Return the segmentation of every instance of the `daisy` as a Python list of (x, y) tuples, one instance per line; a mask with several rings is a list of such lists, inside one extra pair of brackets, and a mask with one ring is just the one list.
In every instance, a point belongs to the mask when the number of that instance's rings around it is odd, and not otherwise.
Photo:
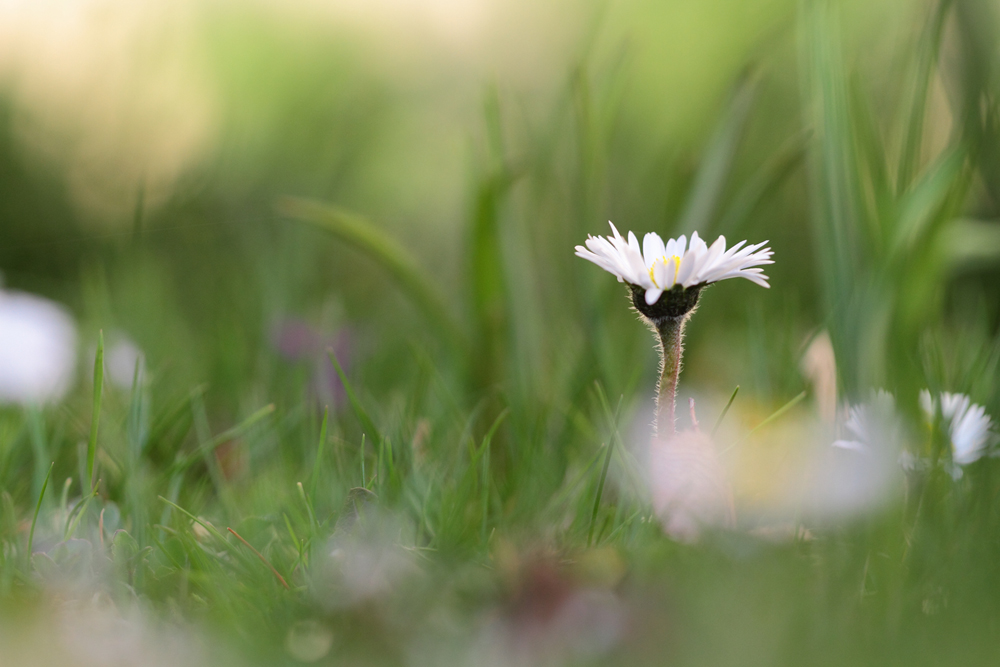
[(675, 435), (675, 393), (681, 366), (683, 331), (688, 317), (697, 304), (701, 289), (710, 284), (730, 278), (741, 277), (768, 288), (768, 278), (759, 267), (772, 263), (772, 252), (765, 242), (748, 246), (742, 241), (727, 250), (725, 237), (721, 236), (709, 247), (694, 231), (689, 241), (685, 235), (664, 242), (656, 233), (645, 234), (641, 248), (635, 234), (629, 231), (627, 241), (620, 234), (610, 221), (613, 237), (588, 237), (584, 246), (576, 246), (576, 255), (594, 263), (614, 275), (630, 287), (633, 304), (658, 335), (661, 364), (657, 395), (656, 430), (662, 422), (669, 425), (669, 435)]
[(895, 409), (895, 400), (893, 395), (883, 390), (873, 391), (868, 402), (849, 406), (844, 427), (851, 438), (839, 439), (831, 443), (833, 447), (862, 452), (869, 452), (874, 447), (884, 446), (898, 442), (900, 429)]
[[(759, 267), (773, 263), (771, 249), (764, 246), (767, 242), (746, 246), (743, 240), (727, 250), (725, 236), (720, 236), (710, 247), (693, 231), (689, 242), (685, 235), (664, 242), (656, 233), (645, 234), (641, 248), (635, 234), (630, 231), (626, 242), (612, 223), (610, 223), (614, 236), (600, 237), (587, 236), (586, 247), (577, 245), (575, 254), (596, 264), (632, 287), (634, 294), (637, 308), (649, 317), (668, 315), (675, 317), (686, 313), (696, 304), (698, 291), (706, 285), (730, 278), (741, 277), (768, 288), (768, 278)], [(665, 305), (660, 303), (663, 293), (670, 293)]]
[(0, 404), (39, 405), (60, 400), (72, 384), (77, 356), (77, 335), (75, 321), (60, 305), (38, 296), (16, 291), (0, 290)]
[[(959, 465), (968, 465), (981, 457), (994, 435), (991, 430), (992, 422), (984, 407), (973, 403), (967, 395), (946, 392), (940, 394), (941, 415), (948, 425), (948, 431), (952, 446), (952, 460)], [(920, 393), (920, 404), (926, 414), (932, 419), (936, 409), (935, 402), (929, 391), (925, 390)]]

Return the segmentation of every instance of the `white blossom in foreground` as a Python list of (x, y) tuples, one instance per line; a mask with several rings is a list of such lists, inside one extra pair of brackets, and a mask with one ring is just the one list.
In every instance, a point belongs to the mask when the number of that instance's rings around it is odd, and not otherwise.
[[(959, 465), (968, 465), (981, 457), (995, 435), (992, 431), (992, 421), (983, 406), (973, 403), (967, 395), (947, 392), (939, 394), (941, 414), (948, 426), (948, 431), (952, 446), (952, 460)], [(929, 391), (925, 390), (920, 393), (920, 405), (931, 419), (936, 411), (936, 404)]]
[(679, 542), (696, 542), (704, 528), (732, 528), (735, 523), (732, 492), (727, 474), (721, 462), (711, 437), (695, 429), (682, 431), (670, 437), (654, 439), (650, 447), (648, 473), (654, 508), (663, 525), (665, 532)]
[(610, 222), (614, 236), (604, 237), (587, 236), (586, 247), (577, 245), (575, 254), (596, 264), (617, 277), (619, 281), (645, 290), (645, 303), (650, 306), (657, 302), (662, 294), (678, 286), (685, 288), (702, 286), (730, 278), (741, 277), (768, 288), (768, 278), (759, 267), (773, 263), (771, 249), (764, 246), (767, 242), (746, 246), (743, 240), (727, 250), (725, 236), (720, 236), (710, 247), (694, 231), (689, 242), (685, 235), (664, 242), (656, 233), (645, 234), (641, 248), (634, 233), (629, 232), (626, 240)]
[(75, 323), (62, 307), (52, 301), (26, 293), (0, 290), (0, 403), (39, 404), (60, 399), (69, 388), (75, 370), (77, 350)]

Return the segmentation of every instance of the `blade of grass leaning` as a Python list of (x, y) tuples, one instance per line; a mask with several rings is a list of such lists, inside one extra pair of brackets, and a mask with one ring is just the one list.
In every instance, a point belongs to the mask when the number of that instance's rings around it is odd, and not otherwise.
[(72, 537), (80, 521), (84, 515), (90, 503), (97, 495), (98, 491), (96, 485), (91, 492), (77, 502), (67, 516), (67, 522), (64, 531), (63, 539), (67, 540)]
[(27, 546), (27, 555), (29, 559), (31, 558), (33, 543), (33, 538), (41, 505), (54, 467), (54, 462), (52, 462), (44, 479), (33, 516), (29, 532), (29, 536)]
[(802, 391), (797, 395), (766, 418), (741, 438), (722, 451), (723, 455), (737, 445), (743, 442), (756, 432), (778, 419), (790, 410), (807, 396), (807, 391)]
[(917, 70), (914, 77), (912, 96), (904, 99), (908, 102), (908, 117), (904, 125), (904, 138), (896, 181), (897, 191), (901, 193), (907, 189), (918, 170), (923, 143), (926, 109), (930, 84), (938, 61), (947, 14), (952, 4), (951, 0), (942, 0), (930, 18), (918, 45)]
[(948, 151), (934, 163), (930, 165), (899, 202), (900, 214), (895, 223), (889, 252), (893, 256), (905, 255), (928, 229), (935, 214), (946, 200), (959, 180), (966, 158), (966, 152), (961, 146)]
[(408, 295), (447, 342), (465, 355), (469, 348), (468, 340), (453, 316), (445, 300), (431, 280), (402, 245), (376, 227), (372, 222), (361, 216), (337, 207), (311, 200), (296, 198), (283, 198), (278, 202), (277, 209), (281, 215), (314, 225), (330, 232), (343, 241), (359, 249), (377, 262), (394, 277), (401, 290)]
[(268, 560), (255, 548), (246, 540), (234, 530), (230, 527), (227, 527), (227, 531), (233, 535), (259, 558), (271, 571), (286, 590), (291, 590), (286, 580)]
[(95, 360), (93, 378), (93, 393), (94, 391), (92, 418), (87, 450), (87, 480), (90, 485), (94, 485), (94, 467), (96, 456), (98, 437), (98, 431), (103, 389), (103, 375), (104, 347), (103, 330), (100, 330)]
[(328, 427), (329, 407), (325, 406), (324, 412), (317, 449), (310, 482), (310, 493), (315, 497), (319, 476), (319, 472), (322, 466), (323, 459), (327, 437)]
[(347, 395), (353, 411), (364, 429), (376, 443), (382, 442), (382, 435), (364, 408), (357, 396), (352, 385), (348, 379), (333, 350), (328, 348), (327, 353), (330, 359), (333, 364)]
[(310, 526), (312, 530), (312, 535), (315, 535), (318, 525), (312, 505), (312, 504), (301, 482), (296, 482), (298, 493), (306, 508), (310, 522)]
[(228, 545), (230, 544), (223, 534), (210, 524), (200, 519), (196, 516), (175, 503), (162, 496), (156, 496), (162, 501), (174, 509), (179, 511), (191, 520), (204, 528), (208, 532), (222, 542)]
[(807, 143), (811, 135), (810, 130), (803, 130), (792, 137), (756, 171), (739, 189), (713, 229), (725, 235), (739, 228), (762, 202), (777, 190), (798, 168), (804, 160), (807, 150)]
[(191, 413), (191, 402), (208, 391), (208, 384), (202, 384), (197, 386), (184, 396), (174, 401), (169, 408), (157, 419), (153, 423), (146, 441), (146, 452), (157, 448), (158, 444), (180, 425), (183, 426), (180, 433), (163, 448), (169, 451), (169, 446), (175, 442), (179, 444), (192, 424)]
[[(612, 429), (612, 437), (606, 445), (606, 451), (604, 460), (589, 524), (587, 543), (588, 548), (592, 545), (594, 530), (606, 480), (615, 443), (618, 437), (617, 423), (624, 397), (623, 395), (619, 401), (610, 424)], [(599, 383), (595, 383), (604, 408), (607, 414), (609, 406), (602, 388)]]
[(471, 309), (475, 319), (475, 335), (472, 353), (472, 372), (474, 384), (480, 389), (485, 389), (499, 382), (504, 371), (504, 338), (508, 329), (510, 315), (509, 288), (501, 238), (502, 211), (515, 178), (508, 166), (504, 147), (500, 100), (495, 86), (491, 86), (486, 96), (484, 112), (489, 151), (487, 164), (477, 175), (474, 203), (468, 222), (468, 260), (466, 266), (466, 281), (470, 285)]
[(505, 408), (495, 420), (486, 434), (483, 439), (483, 443), (480, 448), (481, 456), (481, 499), (483, 511), (481, 526), (481, 540), (486, 541), (486, 529), (488, 522), (490, 504), (489, 501), (489, 481), (490, 451), (492, 438), (499, 427), (509, 413), (509, 408)]
[(741, 387), (737, 384), (726, 405), (717, 420), (710, 433), (710, 438), (714, 438), (717, 431), (724, 419), (735, 399)]
[(184, 470), (211, 453), (218, 447), (226, 442), (242, 436), (251, 428), (264, 418), (273, 413), (275, 409), (275, 404), (270, 404), (257, 410), (239, 424), (215, 436), (200, 446), (194, 451), (178, 459), (171, 467), (169, 472), (172, 474)]

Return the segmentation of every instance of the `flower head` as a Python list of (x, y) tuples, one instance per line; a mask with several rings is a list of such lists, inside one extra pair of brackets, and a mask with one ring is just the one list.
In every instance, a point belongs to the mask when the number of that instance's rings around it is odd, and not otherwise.
[[(658, 303), (665, 292), (671, 293), (669, 301), (679, 301), (668, 315), (679, 316), (695, 305), (698, 291), (703, 286), (729, 278), (740, 277), (750, 280), (764, 287), (769, 287), (766, 276), (760, 266), (773, 263), (771, 249), (764, 246), (767, 242), (747, 246), (743, 240), (727, 250), (725, 236), (720, 236), (710, 247), (694, 231), (689, 241), (685, 235), (664, 242), (656, 233), (645, 234), (641, 248), (635, 234), (629, 231), (627, 241), (619, 233), (611, 222), (613, 236), (605, 237), (587, 236), (586, 247), (577, 245), (575, 254), (596, 264), (632, 287), (635, 296), (642, 294), (645, 306), (652, 307)], [(636, 304), (646, 315), (639, 298), (635, 298)]]
[(70, 387), (76, 364), (77, 346), (76, 327), (72, 318), (61, 306), (44, 298), (21, 292), (0, 290), (0, 403), (12, 403), (25, 405), (46, 403), (59, 400)]
[(895, 409), (895, 400), (893, 395), (883, 390), (873, 391), (867, 402), (849, 406), (844, 426), (853, 439), (838, 439), (831, 444), (835, 447), (862, 452), (869, 452), (873, 446), (880, 446), (898, 441), (900, 428)]
[[(940, 393), (941, 415), (948, 424), (948, 431), (952, 446), (952, 458), (957, 465), (966, 465), (972, 463), (981, 457), (994, 434), (991, 432), (992, 422), (984, 407), (973, 403), (966, 394)], [(932, 418), (936, 408), (935, 402), (928, 391), (924, 390), (920, 395), (921, 408)]]

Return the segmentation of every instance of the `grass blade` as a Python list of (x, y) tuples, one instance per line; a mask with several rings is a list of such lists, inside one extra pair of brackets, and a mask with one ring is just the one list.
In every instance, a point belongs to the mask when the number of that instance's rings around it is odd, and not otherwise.
[(94, 485), (94, 468), (97, 448), (99, 421), (103, 391), (104, 357), (104, 346), (103, 331), (100, 330), (95, 360), (93, 379), (94, 394), (92, 418), (87, 451), (87, 480), (90, 485)]
[(593, 507), (588, 532), (587, 545), (588, 549), (592, 544), (595, 525), (603, 494), (615, 443), (619, 436), (617, 426), (617, 422), (621, 409), (624, 396), (620, 397), (618, 404), (612, 416), (610, 412), (610, 407), (600, 383), (595, 383), (600, 400), (610, 423), (613, 433), (607, 447)]
[(54, 462), (52, 462), (48, 471), (44, 479), (33, 516), (30, 528), (27, 546), (27, 555), (29, 559), (31, 558), (33, 541), (37, 520), (42, 502), (54, 467)]
[(310, 483), (310, 489), (311, 495), (315, 496), (319, 477), (319, 472), (322, 466), (323, 457), (327, 438), (328, 428), (329, 406), (324, 408), (324, 415), (323, 417), (313, 470)]
[(279, 202), (278, 209), (282, 215), (314, 225), (330, 232), (343, 241), (359, 249), (377, 262), (392, 275), (400, 289), (410, 297), (447, 342), (463, 353), (468, 351), (468, 341), (449, 309), (445, 300), (429, 278), (412, 257), (400, 244), (377, 228), (373, 223), (361, 216), (333, 206), (310, 200), (286, 197)]
[(257, 410), (239, 424), (215, 436), (200, 446), (196, 450), (181, 458), (173, 465), (170, 471), (172, 474), (186, 469), (198, 461), (211, 454), (218, 447), (227, 441), (235, 439), (243, 435), (259, 421), (274, 412), (275, 404), (270, 404)]
[(332, 349), (328, 349), (327, 352), (330, 359), (333, 364), (347, 395), (352, 408), (362, 427), (377, 444), (383, 440), (381, 434), (359, 400), (352, 386)]
[(485, 541), (490, 506), (489, 501), (489, 480), (490, 458), (490, 449), (493, 436), (509, 412), (509, 408), (505, 408), (495, 420), (486, 434), (483, 439), (483, 443), (480, 448), (481, 456), (481, 499), (483, 510), (481, 529), (481, 539)]
[(952, 4), (951, 0), (941, 0), (927, 26), (919, 47), (917, 70), (913, 87), (913, 94), (909, 106), (909, 112), (905, 127), (905, 134), (896, 183), (898, 193), (905, 192), (918, 170), (922, 149), (926, 110), (930, 85), (934, 70), (937, 65), (946, 17)]
[(716, 228), (719, 233), (728, 234), (739, 228), (762, 202), (778, 189), (796, 170), (804, 160), (806, 153), (806, 146), (810, 132), (802, 131), (791, 138), (773, 155), (742, 185), (721, 217)]
[(782, 416), (790, 410), (807, 396), (807, 392), (803, 391), (782, 406), (752, 429), (745, 435), (720, 453), (724, 454), (740, 443), (746, 440), (757, 431), (765, 427)]
[(678, 229), (686, 234), (695, 231), (705, 232), (717, 207), (729, 176), (735, 154), (740, 142), (743, 130), (753, 102), (756, 85), (752, 77), (745, 74), (739, 79), (732, 92), (723, 117), (713, 134), (695, 178), (694, 184), (679, 222)]
[(246, 540), (234, 530), (230, 527), (227, 527), (227, 530), (256, 555), (271, 571), (283, 586), (287, 590), (291, 590), (286, 580), (266, 558)]
[(726, 405), (717, 420), (710, 433), (710, 438), (714, 438), (715, 435), (718, 429), (725, 417), (734, 401), (740, 388), (737, 384)]

